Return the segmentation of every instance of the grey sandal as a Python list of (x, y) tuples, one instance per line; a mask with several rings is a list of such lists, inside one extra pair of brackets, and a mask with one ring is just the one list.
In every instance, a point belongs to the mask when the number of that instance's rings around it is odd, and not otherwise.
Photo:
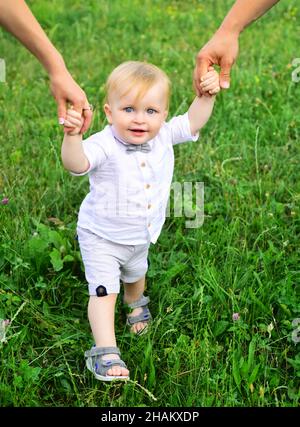
[(125, 303), (126, 306), (132, 309), (134, 309), (140, 307), (142, 308), (142, 312), (138, 315), (136, 316), (131, 316), (129, 313), (127, 316), (127, 325), (131, 327), (132, 325), (136, 323), (141, 322), (147, 323), (147, 324), (142, 330), (137, 333), (137, 335), (141, 335), (145, 333), (146, 332), (148, 328), (148, 324), (151, 322), (152, 318), (151, 314), (148, 307), (148, 303), (150, 302), (150, 298), (143, 295), (138, 299), (138, 300), (128, 304)]
[(118, 366), (123, 367), (127, 369), (127, 367), (121, 359), (117, 359), (103, 360), (102, 356), (108, 354), (116, 354), (120, 355), (120, 350), (116, 347), (99, 347), (93, 346), (92, 348), (84, 353), (86, 360), (86, 366), (94, 375), (96, 379), (104, 381), (123, 380), (128, 380), (130, 376), (119, 376), (107, 375), (107, 371), (114, 366)]

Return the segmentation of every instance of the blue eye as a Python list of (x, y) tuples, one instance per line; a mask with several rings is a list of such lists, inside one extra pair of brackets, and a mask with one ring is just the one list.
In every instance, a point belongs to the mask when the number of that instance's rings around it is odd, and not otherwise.
[(133, 107), (126, 107), (125, 106), (124, 111), (129, 113), (132, 112), (133, 112)]
[(147, 113), (153, 115), (151, 114), (155, 114), (157, 111), (151, 108), (149, 108), (148, 110), (147, 108)]

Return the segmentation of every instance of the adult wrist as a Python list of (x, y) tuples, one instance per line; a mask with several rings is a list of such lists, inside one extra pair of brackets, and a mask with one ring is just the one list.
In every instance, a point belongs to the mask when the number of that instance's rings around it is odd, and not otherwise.
[(45, 64), (45, 68), (49, 75), (50, 79), (54, 79), (55, 77), (60, 76), (65, 74), (69, 74), (69, 73), (66, 66), (62, 56), (61, 55), (57, 50), (54, 55), (52, 55), (50, 60)]
[(236, 21), (234, 21), (226, 22), (226, 18), (217, 31), (218, 34), (222, 36), (228, 36), (228, 35), (232, 37), (233, 36), (237, 38), (238, 38), (240, 34), (244, 29), (240, 22)]

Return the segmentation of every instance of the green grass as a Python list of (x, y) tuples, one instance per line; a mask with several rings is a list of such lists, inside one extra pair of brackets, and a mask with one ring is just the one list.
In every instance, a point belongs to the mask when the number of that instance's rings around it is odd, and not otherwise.
[[(9, 197), (9, 204), (0, 206), (0, 318), (12, 320), (1, 343), (0, 405), (8, 406), (299, 406), (300, 347), (292, 339), (294, 319), (300, 318), (299, 295), (300, 272), (299, 267), (299, 206), (300, 192), (299, 105), (300, 83), (291, 82), (292, 60), (300, 56), (299, 43), (300, 10), (296, 0), (282, 0), (275, 8), (245, 31), (240, 40), (240, 55), (232, 74), (232, 89), (218, 96), (213, 116), (203, 131), (200, 142), (175, 147), (176, 164), (174, 182), (205, 182), (205, 218), (203, 226), (197, 229), (185, 229), (185, 218), (169, 217), (157, 244), (151, 247), (148, 286), (154, 323), (149, 333), (138, 339), (129, 335), (125, 327), (124, 312), (119, 301), (116, 313), (116, 331), (123, 358), (130, 369), (131, 381), (123, 385), (109, 385), (96, 381), (84, 367), (83, 353), (92, 342), (86, 311), (88, 295), (78, 249), (74, 237), (78, 208), (88, 189), (88, 179), (71, 177), (63, 168), (60, 160), (61, 130), (57, 124), (55, 103), (49, 93), (47, 77), (40, 65), (19, 43), (6, 33), (0, 32), (1, 56), (6, 61), (7, 83), (0, 83), (1, 151), (0, 198)], [(30, 3), (36, 16), (64, 57), (73, 76), (85, 90), (96, 109), (90, 133), (98, 131), (105, 123), (102, 107), (106, 75), (120, 62), (131, 59), (147, 60), (163, 68), (171, 78), (173, 85), (170, 115), (184, 112), (193, 98), (191, 77), (196, 53), (220, 24), (232, 1), (116, 1), (42, 0)], [(240, 312), (240, 321), (233, 322), (232, 315)]]

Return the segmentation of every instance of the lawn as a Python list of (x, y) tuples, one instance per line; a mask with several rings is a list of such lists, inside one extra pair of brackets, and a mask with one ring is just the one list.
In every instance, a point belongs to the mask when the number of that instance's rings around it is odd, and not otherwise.
[[(186, 228), (187, 215), (175, 216), (173, 191), (170, 200), (170, 213), (157, 244), (151, 246), (147, 288), (154, 322), (148, 333), (138, 338), (128, 333), (120, 297), (116, 311), (116, 331), (118, 344), (130, 371), (131, 380), (123, 384), (106, 384), (97, 381), (85, 367), (83, 353), (91, 346), (92, 338), (87, 318), (88, 293), (75, 235), (77, 215), (81, 201), (88, 190), (88, 179), (73, 177), (63, 169), (60, 157), (62, 131), (57, 123), (56, 105), (49, 92), (47, 75), (35, 58), (8, 33), (0, 31), (1, 57), (6, 63), (6, 82), (0, 82), (0, 114), (2, 131), (0, 137), (0, 323), (0, 406), (105, 406), (258, 407), (295, 407), (299, 405), (300, 341), (299, 271), (300, 195), (299, 101), (300, 83), (291, 78), (298, 73), (294, 59), (300, 58), (300, 7), (296, 0), (282, 1), (241, 35), (239, 58), (233, 70), (231, 90), (218, 94), (212, 118), (203, 130), (199, 142), (176, 146), (174, 182), (183, 187), (184, 183), (204, 183), (204, 222), (199, 228)], [(34, 13), (54, 44), (62, 53), (70, 71), (96, 108), (89, 135), (103, 128), (106, 123), (102, 108), (105, 79), (112, 69), (122, 61), (133, 59), (154, 62), (168, 74), (172, 82), (172, 96), (169, 116), (184, 113), (193, 99), (192, 74), (196, 54), (217, 28), (233, 1), (119, 0), (41, 0), (28, 2)], [(193, 193), (193, 200), (184, 202), (184, 213), (198, 201)]]

